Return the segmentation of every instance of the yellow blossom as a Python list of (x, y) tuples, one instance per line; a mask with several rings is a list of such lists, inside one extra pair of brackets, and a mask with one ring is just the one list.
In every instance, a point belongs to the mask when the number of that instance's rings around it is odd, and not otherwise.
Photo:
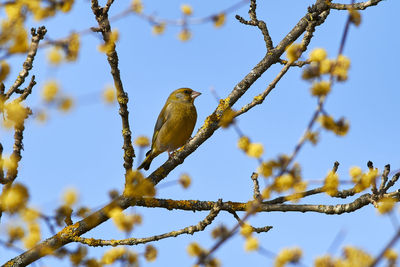
[(321, 48), (317, 48), (313, 50), (312, 50), (309, 56), (310, 61), (313, 61), (320, 62), (325, 59), (326, 59), (327, 55), (327, 53), (325, 49)]
[(272, 166), (271, 162), (262, 162), (262, 164), (258, 167), (257, 171), (266, 178), (272, 175), (273, 169), (273, 164)]
[(380, 199), (377, 204), (378, 206), (377, 208), (379, 213), (381, 214), (385, 214), (391, 211), (396, 203), (396, 200), (392, 198), (388, 197), (383, 197), (385, 198)]
[(239, 139), (238, 143), (238, 147), (242, 150), (246, 152), (248, 150), (250, 143), (250, 142), (249, 138), (245, 136), (243, 136)]
[(314, 145), (316, 145), (318, 143), (319, 137), (319, 133), (317, 132), (307, 132), (306, 136), (306, 140), (307, 139)]
[(45, 111), (41, 110), (40, 112), (39, 110), (36, 114), (35, 118), (38, 122), (43, 123), (48, 120), (47, 113)]
[(107, 104), (111, 104), (115, 102), (116, 98), (116, 92), (115, 87), (111, 85), (107, 85), (103, 92), (103, 99)]
[(339, 184), (339, 177), (337, 173), (332, 171), (330, 171), (326, 177), (324, 183), (324, 189), (327, 194), (331, 196), (335, 195), (337, 193)]
[(114, 247), (116, 248), (112, 248), (105, 252), (102, 257), (101, 263), (107, 265), (113, 264), (116, 260), (122, 258), (126, 251), (127, 250), (123, 247)]
[(152, 33), (156, 35), (159, 35), (164, 33), (165, 32), (166, 24), (164, 23), (158, 23), (160, 24), (155, 24), (152, 28)]
[(284, 174), (275, 178), (274, 184), (275, 188), (274, 188), (277, 192), (281, 192), (286, 191), (292, 188), (294, 184), (295, 180), (292, 174)]
[(286, 49), (287, 59), (288, 57), (289, 62), (293, 62), (297, 60), (300, 56), (303, 48), (301, 44), (293, 44), (289, 46)]
[(314, 263), (314, 267), (328, 267), (335, 266), (334, 263), (333, 259), (328, 255), (320, 257), (319, 257), (315, 259)]
[(118, 39), (119, 38), (119, 34), (118, 30), (114, 29), (108, 36), (108, 38), (106, 42), (98, 47), (99, 51), (107, 54), (115, 49), (115, 43)]
[(331, 90), (331, 86), (330, 81), (320, 81), (318, 82), (314, 82), (311, 88), (311, 94), (314, 96), (323, 96), (327, 95), (330, 91)]
[(30, 112), (30, 110), (24, 106), (23, 105), (22, 103), (16, 100), (14, 100), (4, 105), (4, 109), (5, 117), (6, 121), (10, 124), (7, 125), (20, 127), (24, 122)]
[(20, 213), (21, 217), (25, 222), (30, 223), (31, 223), (38, 219), (40, 215), (39, 211), (32, 208), (24, 208)]
[(326, 74), (330, 73), (331, 70), (333, 65), (333, 61), (328, 59), (325, 59), (319, 62), (319, 70), (320, 74)]
[(298, 263), (302, 255), (302, 250), (299, 248), (286, 248), (282, 250), (281, 250), (275, 259), (274, 266), (277, 267), (282, 267), (286, 265), (288, 263)]
[(66, 54), (66, 59), (69, 61), (74, 61), (77, 59), (80, 46), (79, 34), (75, 33), (72, 33), (68, 38), (68, 44)]
[(246, 223), (243, 223), (243, 225), (241, 225), (240, 232), (241, 235), (247, 238), (250, 237), (253, 231), (253, 227), (250, 225)]
[(352, 166), (354, 167), (351, 167), (349, 171), (349, 175), (351, 176), (353, 182), (356, 183), (360, 181), (362, 174), (362, 170), (361, 168), (357, 166)]
[(16, 53), (25, 53), (28, 49), (29, 46), (28, 41), (28, 35), (22, 24), (17, 23), (15, 26), (13, 36), (13, 44), (8, 48), (8, 52), (11, 54)]
[(373, 261), (373, 257), (360, 249), (348, 246), (343, 249), (343, 252), (345, 259), (346, 266), (370, 266)]
[(361, 22), (361, 15), (359, 11), (353, 8), (349, 8), (348, 10), (349, 12), (350, 20), (354, 25), (359, 26)]
[(187, 174), (182, 174), (179, 179), (179, 182), (185, 189), (189, 187), (191, 183), (191, 179), (189, 175)]
[(268, 199), (270, 198), (271, 190), (270, 188), (265, 188), (264, 190), (263, 188), (262, 194), (262, 198), (264, 199)]
[(9, 211), (7, 212), (13, 213), (25, 207), (29, 197), (29, 194), (27, 188), (23, 185), (19, 183), (14, 183), (11, 187), (6, 189), (0, 197), (0, 203), (2, 210)]
[(318, 120), (321, 124), (321, 126), (328, 130), (333, 130), (335, 127), (335, 122), (332, 116), (326, 115), (321, 115), (318, 119)]
[(143, 5), (141, 0), (133, 0), (131, 6), (131, 7), (134, 12), (139, 14), (143, 12)]
[(237, 112), (230, 108), (229, 108), (225, 110), (222, 115), (219, 122), (219, 126), (221, 126), (223, 128), (227, 128), (230, 124), (234, 123), (234, 120), (236, 113)]
[(245, 251), (251, 251), (258, 250), (259, 246), (259, 242), (257, 238), (250, 236), (251, 237), (246, 238), (245, 245)]
[(49, 80), (51, 81), (47, 81), (43, 86), (42, 93), (42, 97), (45, 102), (51, 102), (55, 100), (58, 92), (59, 92), (59, 86), (58, 82), (54, 80)]
[(126, 232), (131, 232), (134, 224), (135, 223), (135, 219), (133, 215), (125, 215), (120, 207), (116, 207), (112, 209), (107, 213), (119, 230)]
[(338, 81), (343, 81), (347, 80), (348, 72), (348, 70), (350, 66), (350, 59), (343, 55), (339, 55), (334, 66), (332, 73), (336, 77)]
[(191, 6), (187, 4), (183, 4), (182, 6), (181, 4), (181, 11), (184, 15), (188, 16), (192, 15), (193, 11)]
[(145, 258), (148, 262), (152, 262), (156, 260), (157, 256), (157, 250), (154, 246), (150, 245), (147, 245), (145, 249), (145, 253), (144, 254)]
[(128, 251), (126, 254), (128, 263), (132, 265), (137, 264), (138, 262), (138, 257), (137, 253), (136, 253), (132, 251)]
[(38, 223), (29, 223), (28, 228), (28, 235), (25, 235), (23, 239), (21, 240), (23, 241), (24, 245), (27, 249), (31, 249), (33, 247), (39, 242), (41, 238), (40, 227)]
[(18, 158), (12, 155), (10, 156), (3, 156), (3, 163), (2, 163), (4, 168), (9, 172), (15, 172), (18, 167)]
[(73, 106), (74, 103), (72, 98), (70, 97), (63, 97), (58, 105), (58, 109), (61, 111), (66, 112), (70, 111)]
[(225, 225), (219, 225), (219, 226), (213, 229), (211, 233), (212, 238), (216, 239), (219, 238), (223, 238), (227, 236), (229, 232)]
[(135, 145), (141, 147), (146, 147), (150, 145), (148, 137), (144, 136), (138, 136), (135, 140)]
[(246, 152), (247, 155), (251, 157), (258, 158), (260, 158), (262, 155), (264, 151), (263, 145), (260, 143), (250, 143)]
[(60, 64), (63, 58), (60, 48), (56, 47), (53, 47), (52, 49), (47, 52), (47, 59), (51, 65), (56, 65)]
[(25, 233), (24, 229), (20, 226), (16, 225), (11, 225), (7, 227), (7, 232), (9, 237), (9, 241), (12, 242), (16, 240), (19, 240), (23, 238), (25, 234)]
[(70, 189), (65, 190), (62, 197), (63, 199), (64, 205), (68, 206), (72, 206), (73, 205), (77, 202), (78, 198), (78, 194), (76, 189), (72, 188), (68, 188)]
[(339, 136), (343, 136), (346, 135), (349, 130), (350, 125), (347, 119), (341, 118), (341, 119), (335, 122), (335, 126), (334, 130), (333, 130), (335, 134)]
[(211, 19), (213, 19), (214, 25), (214, 26), (218, 28), (223, 26), (225, 23), (226, 17), (225, 13), (221, 13), (216, 15)]
[(0, 83), (4, 81), (7, 77), (10, 71), (10, 67), (8, 63), (6, 61), (2, 60), (1, 62), (0, 60)]
[(187, 29), (183, 29), (178, 35), (178, 39), (183, 42), (188, 41), (191, 37), (192, 36), (191, 32)]
[(152, 197), (154, 196), (156, 192), (154, 186), (154, 184), (148, 180), (144, 178), (143, 174), (139, 171), (134, 170), (136, 171), (130, 171), (127, 175), (127, 179), (126, 177), (127, 182), (125, 187), (124, 194), (125, 195), (129, 197), (143, 197), (145, 196)]
[(60, 9), (62, 12), (66, 13), (70, 11), (74, 2), (74, 0), (66, 0), (62, 1), (62, 3)]
[(81, 246), (78, 247), (78, 248), (69, 255), (70, 261), (73, 265), (74, 266), (78, 266), (86, 256), (88, 251), (87, 252), (87, 247)]
[(384, 256), (384, 257), (390, 261), (397, 261), (398, 255), (398, 253), (393, 249), (389, 249), (385, 251)]
[(194, 242), (192, 243), (190, 243), (187, 248), (187, 253), (190, 255), (188, 256), (196, 257), (200, 256), (203, 251), (204, 251), (198, 243)]

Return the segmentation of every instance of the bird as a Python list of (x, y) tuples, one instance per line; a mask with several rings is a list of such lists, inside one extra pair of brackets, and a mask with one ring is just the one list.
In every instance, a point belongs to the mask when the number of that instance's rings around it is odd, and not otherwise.
[(151, 149), (146, 153), (146, 157), (143, 162), (137, 169), (141, 169), (148, 170), (153, 159), (163, 152), (167, 151), (170, 158), (171, 157), (171, 153), (185, 144), (190, 138), (197, 120), (197, 112), (194, 103), (195, 98), (202, 94), (189, 88), (179, 88), (171, 93), (168, 98), (158, 117), (154, 130), (152, 141)]

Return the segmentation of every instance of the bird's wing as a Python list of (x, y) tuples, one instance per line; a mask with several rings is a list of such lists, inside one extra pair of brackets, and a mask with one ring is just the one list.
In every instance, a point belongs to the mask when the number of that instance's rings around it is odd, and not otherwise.
[(170, 104), (166, 104), (161, 111), (158, 117), (157, 121), (155, 125), (154, 130), (152, 141), (153, 145), (154, 144), (158, 134), (160, 130), (167, 120), (168, 118), (168, 116), (167, 116), (169, 112), (168, 111)]

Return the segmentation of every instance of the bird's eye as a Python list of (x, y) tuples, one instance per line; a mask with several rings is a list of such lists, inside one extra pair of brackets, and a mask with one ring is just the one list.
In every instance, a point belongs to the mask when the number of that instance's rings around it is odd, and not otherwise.
[(190, 91), (189, 90), (185, 90), (184, 93), (186, 94), (190, 94)]

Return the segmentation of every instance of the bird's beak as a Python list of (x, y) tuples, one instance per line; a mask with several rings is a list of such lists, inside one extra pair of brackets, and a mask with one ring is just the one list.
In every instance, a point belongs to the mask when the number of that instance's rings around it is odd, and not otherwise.
[(192, 99), (194, 99), (200, 95), (201, 95), (201, 93), (196, 91), (193, 91), (191, 94)]

